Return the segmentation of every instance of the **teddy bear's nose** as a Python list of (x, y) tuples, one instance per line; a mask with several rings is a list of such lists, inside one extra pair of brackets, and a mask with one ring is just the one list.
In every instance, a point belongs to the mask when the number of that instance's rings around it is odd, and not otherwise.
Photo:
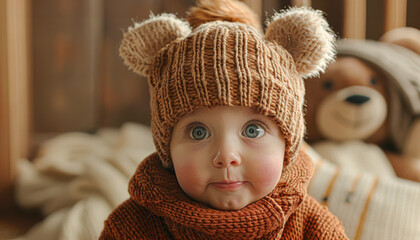
[(352, 95), (346, 98), (345, 101), (351, 103), (351, 104), (360, 105), (370, 100), (371, 99), (367, 96), (355, 94), (356, 95)]

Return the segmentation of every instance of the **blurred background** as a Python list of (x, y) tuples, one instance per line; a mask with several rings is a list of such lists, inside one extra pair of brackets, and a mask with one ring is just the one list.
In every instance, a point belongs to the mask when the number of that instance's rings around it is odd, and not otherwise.
[[(187, 9), (194, 4), (195, 0), (126, 0), (122, 1), (98, 0), (0, 0), (0, 195), (0, 223), (0, 239), (2, 232), (11, 231), (20, 232), (39, 219), (37, 215), (22, 222), (13, 205), (13, 183), (16, 173), (16, 162), (21, 158), (32, 158), (41, 143), (57, 134), (70, 131), (79, 131), (92, 132), (103, 127), (119, 127), (127, 121), (150, 124), (148, 79), (142, 79), (124, 66), (118, 54), (118, 48), (124, 32), (134, 22), (147, 18), (151, 12), (155, 13), (170, 12), (184, 18)], [(398, 27), (407, 26), (420, 28), (420, 0), (323, 0), (301, 1), (269, 0), (244, 0), (260, 16), (262, 24), (277, 11), (292, 6), (306, 5), (324, 11), (329, 22), (336, 34), (342, 38), (364, 38), (376, 40), (386, 31)], [(14, 227), (18, 222), (22, 227)]]

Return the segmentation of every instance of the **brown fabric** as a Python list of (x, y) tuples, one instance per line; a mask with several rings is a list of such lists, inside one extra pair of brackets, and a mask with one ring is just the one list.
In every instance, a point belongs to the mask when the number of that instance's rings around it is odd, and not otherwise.
[(296, 160), (283, 174), (276, 188), (267, 196), (238, 211), (226, 211), (213, 209), (188, 197), (179, 186), (174, 173), (163, 167), (156, 153), (147, 158), (139, 167), (130, 182), (129, 190), (131, 198), (118, 207), (110, 216), (106, 222), (100, 239), (347, 239), (342, 226), (338, 219), (306, 193), (306, 186), (313, 172), (312, 161), (301, 151)]

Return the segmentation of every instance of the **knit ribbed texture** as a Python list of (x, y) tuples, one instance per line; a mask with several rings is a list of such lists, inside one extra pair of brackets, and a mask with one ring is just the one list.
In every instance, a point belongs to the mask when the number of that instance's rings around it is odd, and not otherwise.
[[(326, 69), (327, 65), (333, 61), (335, 56), (335, 37), (326, 20), (322, 16), (322, 12), (317, 10), (309, 11), (305, 8), (294, 8), (294, 9), (284, 10), (274, 15), (266, 31), (266, 38), (276, 42), (287, 49), (295, 61), (295, 65), (299, 72), (301, 77), (305, 78), (317, 76)], [(306, 25), (303, 29), (298, 26)]]
[(293, 65), (293, 60), (289, 54), (278, 46), (266, 43), (255, 29), (245, 24), (224, 22), (212, 22), (200, 26), (196, 29), (185, 39), (168, 45), (158, 55), (149, 76), (152, 91), (151, 98), (152, 120), (152, 128), (157, 147), (166, 168), (171, 166), (169, 150), (170, 135), (172, 128), (181, 117), (199, 108), (211, 108), (217, 106), (244, 106), (253, 108), (258, 113), (271, 117), (279, 126), (286, 140), (285, 166), (289, 163), (295, 156), (304, 132), (303, 105), (304, 86)]
[(343, 228), (336, 218), (312, 198), (306, 194), (306, 187), (312, 173), (312, 167), (311, 160), (302, 152), (294, 163), (284, 172), (276, 188), (267, 196), (237, 211), (226, 211), (213, 209), (201, 203), (194, 201), (187, 196), (178, 185), (174, 174), (162, 166), (157, 154), (153, 154), (140, 165), (130, 184), (130, 190), (131, 198), (125, 202), (111, 214), (106, 223), (100, 239), (281, 239), (346, 239)]
[[(124, 44), (121, 45), (120, 50), (120, 54), (124, 56), (124, 62), (130, 69), (139, 74), (146, 75), (149, 73), (156, 52), (158, 52), (161, 48), (175, 39), (181, 37), (188, 35), (191, 31), (189, 24), (177, 18), (171, 14), (162, 14), (156, 17), (151, 14), (151, 18), (140, 23), (135, 23), (134, 26), (129, 28), (128, 33), (124, 34)], [(142, 29), (142, 31), (133, 31), (136, 29)], [(160, 19), (157, 22), (156, 19)]]

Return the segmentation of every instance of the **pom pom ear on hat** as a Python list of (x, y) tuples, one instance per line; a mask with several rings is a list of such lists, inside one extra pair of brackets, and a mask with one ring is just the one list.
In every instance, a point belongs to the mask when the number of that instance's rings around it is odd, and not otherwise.
[(327, 22), (322, 15), (322, 12), (308, 8), (291, 8), (276, 14), (268, 24), (266, 32), (266, 39), (277, 43), (287, 50), (293, 56), (297, 70), (302, 78), (306, 78), (319, 75), (319, 73), (324, 71), (327, 65), (334, 60), (335, 52), (334, 45), (335, 37)]
[(156, 16), (152, 16), (147, 20), (140, 23), (135, 23), (134, 27), (130, 27), (124, 35), (119, 51), (121, 56), (124, 60), (124, 62), (130, 69), (139, 74), (145, 76), (149, 73), (153, 60), (157, 52), (171, 42), (178, 38), (183, 38), (190, 34), (191, 29), (188, 23), (181, 20), (172, 14), (164, 14)]

